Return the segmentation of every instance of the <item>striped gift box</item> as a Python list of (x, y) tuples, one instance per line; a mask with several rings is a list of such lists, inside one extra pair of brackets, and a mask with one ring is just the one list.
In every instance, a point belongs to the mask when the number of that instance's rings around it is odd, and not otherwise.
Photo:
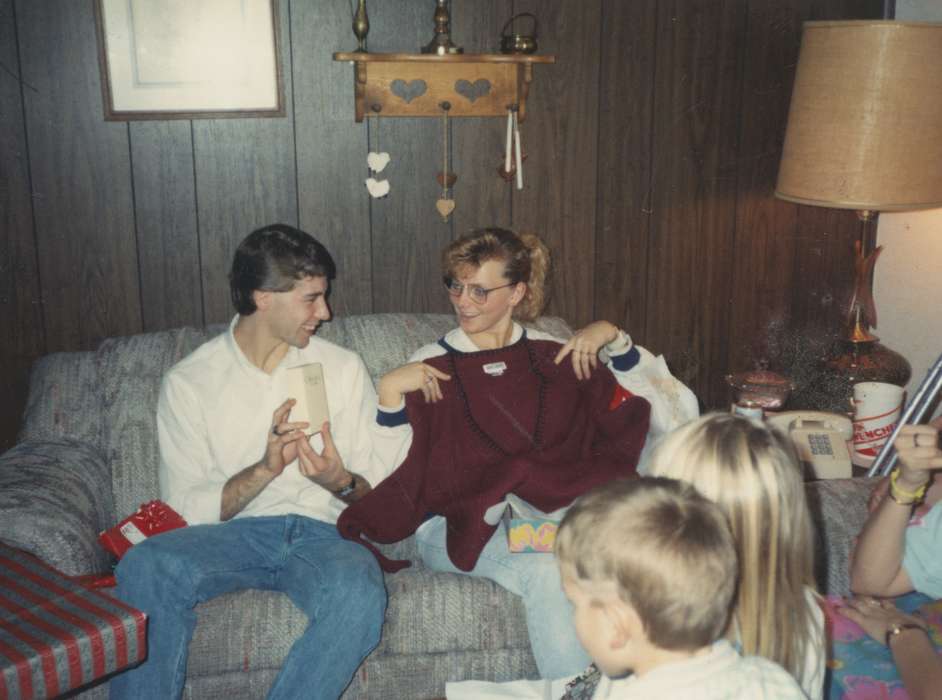
[(144, 614), (103, 593), (87, 588), (29, 554), (0, 544), (0, 699), (20, 700), (53, 697), (135, 664), (144, 659), (146, 650)]

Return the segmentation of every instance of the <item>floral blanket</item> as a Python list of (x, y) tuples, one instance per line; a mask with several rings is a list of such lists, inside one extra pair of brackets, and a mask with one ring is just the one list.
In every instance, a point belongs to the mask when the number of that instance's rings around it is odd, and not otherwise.
[[(839, 597), (828, 596), (825, 607), (826, 624), (832, 644), (825, 681), (825, 697), (829, 700), (908, 700), (908, 696), (897, 672), (890, 652), (883, 644), (872, 639), (855, 623), (836, 613), (836, 607), (841, 601)], [(936, 601), (917, 593), (911, 593), (896, 599), (896, 604), (899, 609), (909, 613), (919, 612), (927, 621), (931, 638), (938, 652), (942, 655), (942, 600)]]

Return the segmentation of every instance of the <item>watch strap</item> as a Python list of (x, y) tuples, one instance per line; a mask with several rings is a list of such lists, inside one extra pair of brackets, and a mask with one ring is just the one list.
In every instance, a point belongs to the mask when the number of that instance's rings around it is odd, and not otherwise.
[(337, 491), (333, 492), (335, 496), (341, 499), (344, 499), (355, 493), (357, 486), (357, 478), (356, 474), (351, 473), (351, 479), (348, 484)]

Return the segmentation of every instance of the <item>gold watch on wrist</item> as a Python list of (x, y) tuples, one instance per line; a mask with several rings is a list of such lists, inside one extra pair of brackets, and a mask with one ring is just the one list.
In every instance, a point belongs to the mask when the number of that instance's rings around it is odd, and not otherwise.
[(889, 648), (892, 640), (899, 636), (903, 631), (911, 629), (916, 629), (926, 633), (926, 631), (924, 627), (914, 622), (903, 621), (891, 624), (886, 633), (885, 638), (885, 646)]

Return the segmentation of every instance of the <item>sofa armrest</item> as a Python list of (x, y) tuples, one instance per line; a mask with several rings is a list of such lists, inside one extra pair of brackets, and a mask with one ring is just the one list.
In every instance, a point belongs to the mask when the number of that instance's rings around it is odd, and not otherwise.
[(97, 543), (98, 532), (115, 523), (110, 470), (99, 450), (83, 442), (64, 438), (59, 440), (27, 441), (20, 443), (0, 456), (0, 542), (28, 551), (70, 576), (109, 570), (111, 563), (110, 555)]
[(829, 595), (847, 595), (850, 591), (849, 574), (851, 558), (856, 540), (868, 516), (867, 503), (870, 494), (878, 479), (853, 478), (849, 479), (821, 480), (806, 484), (806, 493), (817, 533), (815, 573), (820, 592)]

